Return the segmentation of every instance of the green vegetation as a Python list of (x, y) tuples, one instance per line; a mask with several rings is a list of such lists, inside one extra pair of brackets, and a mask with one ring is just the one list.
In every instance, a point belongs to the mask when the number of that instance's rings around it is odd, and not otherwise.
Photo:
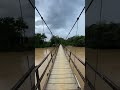
[(85, 45), (85, 36), (74, 36), (70, 38), (69, 38), (66, 40), (60, 37), (56, 36), (51, 37), (50, 41), (46, 42), (45, 41), (46, 37), (45, 34), (39, 34), (41, 33), (35, 35), (35, 46), (36, 48), (45, 47), (51, 47), (57, 44), (61, 44), (66, 46), (71, 45), (71, 46), (84, 47)]
[(84, 47), (85, 45), (85, 36), (74, 36), (72, 37), (67, 39), (67, 45), (69, 45), (79, 47)]
[(83, 36), (76, 36), (69, 38), (66, 40), (57, 36), (53, 36), (49, 41), (44, 40), (47, 38), (45, 34), (42, 34), (38, 33), (31, 37), (29, 37), (25, 36), (26, 29), (27, 30), (29, 30), (29, 27), (28, 26), (23, 19), (24, 18), (16, 18), (10, 17), (6, 17), (4, 18), (0, 18), (0, 31), (1, 29), (0, 37), (1, 35), (0, 42), (1, 42), (0, 47), (0, 51), (19, 51), (30, 50), (36, 48), (50, 47), (60, 44), (66, 45), (79, 46), (84, 46), (85, 44), (85, 40), (84, 42), (85, 37)]
[(35, 34), (34, 38), (35, 40), (35, 46), (36, 48), (40, 47), (44, 47), (45, 41), (44, 43), (45, 38), (48, 38), (44, 35), (46, 34), (41, 34), (37, 33), (39, 34)]
[(105, 49), (109, 48), (107, 49), (112, 48), (120, 48), (120, 24), (111, 23), (107, 24), (105, 23), (101, 23), (103, 24), (94, 24), (86, 28), (86, 47), (93, 48), (100, 48)]
[[(120, 48), (120, 24), (112, 23), (108, 23), (94, 24), (86, 28), (86, 39), (85, 36), (74, 36), (67, 39), (67, 40), (63, 38), (56, 36), (50, 37), (52, 38), (48, 41), (44, 40), (47, 38), (45, 34), (42, 34), (38, 33), (31, 37), (29, 37), (25, 36), (25, 31), (28, 30), (28, 25), (24, 22), (23, 18), (15, 18), (17, 19), (10, 17), (6, 17), (4, 18), (0, 18), (0, 31), (1, 29), (0, 38), (1, 36), (0, 40), (1, 44), (0, 45), (0, 51), (4, 51), (5, 50), (9, 51), (24, 50), (30, 50), (36, 48), (47, 47), (51, 47), (57, 44), (62, 44), (66, 46), (70, 46), (83, 47), (85, 46), (91, 48), (100, 48), (104, 49), (111, 48)], [(86, 45), (85, 43), (86, 40)]]

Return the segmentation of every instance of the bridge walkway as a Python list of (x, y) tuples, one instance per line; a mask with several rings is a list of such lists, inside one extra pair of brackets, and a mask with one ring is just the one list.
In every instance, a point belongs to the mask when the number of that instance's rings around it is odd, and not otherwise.
[(52, 71), (46, 87), (46, 90), (81, 90), (78, 88), (78, 84), (76, 79), (72, 71), (68, 60), (67, 61), (67, 57), (65, 55), (62, 45), (60, 45), (59, 48), (56, 58)]

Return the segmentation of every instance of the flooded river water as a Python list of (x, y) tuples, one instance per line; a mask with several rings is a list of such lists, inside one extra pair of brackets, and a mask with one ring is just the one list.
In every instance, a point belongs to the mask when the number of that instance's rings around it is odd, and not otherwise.
[[(1, 52), (0, 55), (0, 90), (10, 90), (17, 82), (27, 71), (29, 68), (30, 67), (33, 65), (34, 65), (34, 52), (32, 51), (30, 52)], [(30, 88), (30, 78), (28, 78), (25, 82), (20, 88), (19, 90), (30, 90), (31, 86)], [(28, 63), (29, 61), (29, 65), (28, 67)]]
[[(36, 48), (35, 51), (35, 55), (34, 52), (10, 52), (0, 53), (0, 88), (2, 90), (10, 90), (10, 89), (24, 74), (29, 68), (28, 66), (28, 62), (29, 60), (30, 66), (34, 64), (34, 61), (36, 66), (37, 65), (40, 64), (40, 63), (43, 59), (53, 48)], [(120, 82), (119, 78), (120, 74), (119, 72), (120, 62), (119, 58), (120, 52), (120, 50), (113, 49), (109, 50), (99, 50), (97, 51), (93, 49), (88, 49), (87, 52), (86, 57), (89, 58), (89, 62), (94, 68), (96, 64), (96, 60), (98, 60), (98, 65), (97, 69), (100, 73), (101, 72), (109, 78), (116, 84), (119, 86), (120, 86)], [(80, 58), (84, 63), (85, 61), (85, 48), (83, 47), (72, 47), (70, 46), (66, 48), (70, 49), (78, 58)], [(85, 68), (85, 67), (73, 57), (72, 58), (79, 69), (85, 78)], [(28, 77), (28, 79), (25, 83), (29, 82), (28, 83), (28, 84), (23, 85), (21, 89), (20, 90), (30, 90), (29, 86), (30, 88), (30, 80)], [(41, 75), (45, 68), (50, 58), (51, 57), (49, 57), (39, 70), (40, 73), (39, 74)], [(73, 70), (74, 73), (76, 74), (81, 85), (82, 86), (84, 85), (82, 80), (79, 76), (77, 72), (74, 68), (75, 67), (71, 66)], [(87, 75), (89, 74), (88, 79), (89, 77), (91, 81), (94, 81), (94, 72), (93, 74), (91, 70), (89, 73), (86, 73)], [(42, 82), (41, 84), (44, 84), (46, 80), (44, 80), (48, 77), (45, 77)], [(98, 84), (101, 85), (103, 84), (101, 83)], [(26, 86), (28, 88), (26, 89), (25, 89)], [(101, 88), (99, 86), (97, 87)], [(27, 57), (28, 55), (28, 59)], [(35, 61), (34, 60), (35, 57)], [(24, 89), (23, 88), (24, 86)]]
[[(53, 48), (36, 48), (35, 51), (35, 65), (38, 65), (43, 59)], [(84, 62), (85, 62), (85, 48), (83, 47), (74, 47), (68, 46), (70, 47), (66, 47), (70, 50), (79, 58)], [(85, 67), (77, 60), (74, 59), (76, 58), (72, 57), (73, 60), (75, 60), (75, 63), (83, 75), (84, 77), (85, 75)], [(70, 67), (72, 68), (74, 75), (75, 73), (78, 78), (79, 83), (80, 81), (82, 88), (84, 85), (84, 84), (82, 80), (76, 71), (73, 66)], [(44, 66), (43, 64), (39, 70), (40, 74), (39, 72), (40, 76), (44, 70), (44, 69), (46, 66), (49, 60), (50, 59), (46, 60), (46, 63), (45, 61)], [(41, 87), (45, 82), (44, 80), (46, 80), (47, 77), (44, 77), (44, 79), (42, 82), (41, 85), (42, 83)]]
[[(35, 51), (35, 55), (34, 52), (10, 52), (0, 53), (0, 72), (1, 70), (0, 75), (0, 90), (10, 90), (11, 87), (16, 84), (16, 82), (26, 73), (30, 66), (32, 66), (34, 63), (34, 57), (35, 59), (35, 65), (41, 64), (40, 63), (43, 59), (53, 48), (36, 48)], [(77, 50), (77, 54), (76, 55), (84, 61), (85, 60), (84, 58), (85, 52), (84, 48), (78, 47), (69, 47), (74, 54), (76, 49)], [(30, 90), (31, 86), (30, 85), (30, 78), (29, 78), (24, 82), (28, 84), (23, 84), (19, 90)], [(46, 61), (39, 70), (40, 73), (39, 74), (41, 75), (45, 68), (45, 67), (47, 64), (50, 58), (50, 56)], [(45, 81), (46, 77), (45, 77), (42, 82), (42, 84), (44, 84), (46, 80)], [(28, 60), (30, 65), (28, 67)], [(84, 70), (82, 72), (84, 75)], [(28, 59), (27, 57), (28, 55)]]

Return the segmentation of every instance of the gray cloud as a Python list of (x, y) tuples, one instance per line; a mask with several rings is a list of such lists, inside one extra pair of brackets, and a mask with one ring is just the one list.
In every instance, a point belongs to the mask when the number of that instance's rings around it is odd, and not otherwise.
[[(54, 35), (59, 35), (57, 36), (63, 37), (65, 38), (71, 28), (78, 16), (84, 6), (85, 2), (84, 0), (49, 0), (51, 1), (47, 0), (36, 0), (36, 7), (37, 7), (44, 18), (44, 19), (52, 31)], [(85, 23), (85, 14), (83, 13), (80, 19), (79, 25), (79, 29), (78, 33), (79, 33), (83, 35), (85, 35), (84, 33), (85, 27), (84, 29)], [(36, 32), (42, 32), (41, 25), (41, 19), (38, 14), (37, 12), (36, 14), (36, 23), (37, 29), (36, 27)], [(51, 36), (49, 31), (46, 27), (45, 32), (45, 34), (49, 36), (47, 37), (50, 38), (50, 36)], [(74, 36), (76, 31), (75, 29), (70, 35), (70, 36)], [(75, 28), (76, 30), (76, 25)]]
[(36, 22), (35, 20), (35, 25), (38, 26), (42, 25), (42, 20), (37, 20)]
[(51, 0), (51, 3), (50, 3), (48, 12), (47, 17), (47, 22), (50, 24), (51, 28), (56, 29), (64, 28), (68, 25), (65, 25), (70, 22), (71, 19), (75, 18), (77, 17), (75, 17), (77, 13), (76, 12), (77, 8), (79, 8), (79, 7), (84, 5), (84, 2), (79, 0), (74, 0), (76, 1), (72, 0)]

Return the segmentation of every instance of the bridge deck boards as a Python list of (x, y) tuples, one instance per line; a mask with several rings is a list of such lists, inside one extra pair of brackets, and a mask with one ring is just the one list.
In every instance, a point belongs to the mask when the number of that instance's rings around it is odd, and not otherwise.
[(46, 90), (78, 90), (78, 85), (75, 78), (74, 77), (74, 76), (68, 61), (63, 50), (63, 47), (60, 45), (57, 55), (53, 68), (51, 74), (47, 85)]

